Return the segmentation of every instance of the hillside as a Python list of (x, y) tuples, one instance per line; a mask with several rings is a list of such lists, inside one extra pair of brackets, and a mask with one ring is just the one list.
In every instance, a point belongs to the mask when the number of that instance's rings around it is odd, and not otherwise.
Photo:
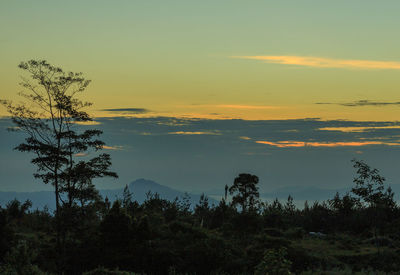
[[(163, 199), (166, 199), (172, 201), (177, 198), (179, 199), (183, 198), (186, 194), (190, 197), (190, 201), (192, 206), (196, 205), (200, 199), (200, 195), (196, 194), (187, 193), (162, 185), (150, 180), (142, 179), (138, 179), (128, 184), (129, 191), (133, 194), (132, 198), (141, 204), (146, 198), (148, 193), (157, 194)], [(32, 209), (42, 209), (46, 206), (51, 210), (55, 209), (54, 193), (51, 191), (40, 191), (38, 192), (0, 192), (0, 205), (4, 206), (11, 200), (16, 199), (21, 201), (32, 200)], [(98, 190), (103, 198), (107, 197), (112, 202), (123, 197), (123, 188), (119, 188), (117, 189), (110, 189)], [(212, 204), (216, 204), (217, 200), (209, 198), (209, 202)]]

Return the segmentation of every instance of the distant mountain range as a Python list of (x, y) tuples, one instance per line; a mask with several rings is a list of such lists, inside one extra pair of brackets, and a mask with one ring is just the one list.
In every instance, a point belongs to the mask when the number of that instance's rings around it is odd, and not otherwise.
[[(342, 195), (350, 191), (351, 188), (326, 189), (317, 187), (310, 187), (294, 186), (292, 187), (282, 187), (271, 192), (261, 193), (260, 198), (269, 200), (274, 198), (285, 199), (290, 195), (297, 201), (321, 201), (333, 198), (337, 191)], [(186, 194), (190, 197), (190, 201), (193, 207), (199, 202), (200, 194), (187, 193), (162, 185), (150, 180), (142, 179), (137, 179), (129, 184), (128, 187), (133, 196), (132, 199), (141, 203), (146, 200), (148, 191), (154, 194), (157, 193), (162, 199), (166, 199), (171, 201), (176, 198), (181, 199)], [(15, 198), (22, 202), (28, 199), (32, 201), (32, 209), (42, 209), (46, 206), (51, 210), (55, 209), (54, 193), (51, 191), (41, 191), (37, 192), (0, 192), (0, 205), (4, 207), (9, 201)], [(111, 202), (122, 198), (123, 194), (123, 188), (118, 189), (110, 189), (98, 190), (103, 198), (108, 197)], [(210, 205), (215, 204), (224, 196), (223, 192), (205, 192), (209, 199)], [(400, 184), (393, 184), (391, 186), (395, 194), (395, 199), (399, 201), (400, 188)]]
[[(187, 194), (190, 198), (191, 205), (193, 206), (199, 203), (200, 195), (196, 194), (182, 192), (146, 179), (137, 179), (128, 185), (129, 190), (132, 194), (132, 199), (142, 203), (147, 198), (147, 194), (149, 191), (154, 194), (157, 193), (162, 199), (166, 199), (172, 201), (176, 198), (180, 199)], [(0, 192), (0, 205), (4, 207), (10, 200), (16, 199), (23, 202), (28, 199), (32, 201), (32, 209), (42, 209), (46, 206), (51, 210), (55, 210), (55, 204), (54, 193), (51, 191), (41, 191), (39, 192)], [(118, 189), (108, 189), (98, 190), (103, 198), (107, 197), (110, 201), (114, 201), (123, 197), (123, 188)], [(209, 198), (209, 204), (218, 204), (217, 200)]]
[(293, 187), (284, 187), (277, 189), (272, 192), (263, 193), (259, 195), (264, 198), (270, 198), (287, 199), (290, 194), (294, 199), (299, 200), (320, 201), (330, 199), (332, 199), (337, 192), (343, 196), (346, 192), (350, 192), (351, 188), (326, 189), (317, 187), (304, 186), (295, 186)]
[[(351, 187), (346, 188), (328, 189), (321, 188), (317, 187), (310, 187), (294, 186), (292, 187), (284, 187), (277, 189), (272, 192), (264, 193), (260, 194), (260, 197), (266, 198), (270, 198), (287, 199), (290, 194), (295, 200), (320, 201), (330, 199), (332, 199), (338, 191), (341, 196), (351, 191)], [(399, 201), (400, 189), (400, 184), (392, 184), (390, 185), (395, 195), (395, 200)]]
[[(351, 191), (351, 187), (345, 188), (330, 189), (311, 186), (289, 186), (287, 187), (281, 187), (269, 192), (264, 192), (260, 193), (260, 198), (263, 199), (268, 199), (268, 200), (276, 198), (286, 200), (290, 194), (294, 199), (294, 200), (303, 201), (307, 200), (312, 202), (315, 201), (321, 201), (333, 198), (338, 191), (341, 196)], [(218, 190), (212, 190), (214, 191), (204, 192), (207, 196), (215, 198), (223, 198), (223, 192)], [(395, 200), (400, 201), (400, 184), (391, 184), (392, 189), (395, 194)]]

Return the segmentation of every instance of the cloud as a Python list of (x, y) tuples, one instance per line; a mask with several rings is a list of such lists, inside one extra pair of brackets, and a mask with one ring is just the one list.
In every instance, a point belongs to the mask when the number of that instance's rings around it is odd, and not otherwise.
[(254, 141), (259, 144), (264, 144), (280, 148), (295, 147), (305, 147), (305, 142), (295, 141), (280, 141), (276, 142), (264, 141)]
[(339, 142), (313, 142), (291, 141), (280, 141), (276, 142), (264, 141), (256, 141), (256, 143), (269, 145), (275, 147), (282, 148), (305, 147), (355, 147), (373, 145), (400, 146), (400, 143), (394, 142), (369, 141), (365, 141)]
[(112, 109), (102, 109), (101, 111), (111, 112), (122, 113), (137, 114), (141, 114), (148, 113), (149, 111), (148, 109), (142, 108), (114, 108)]
[(336, 131), (350, 133), (359, 133), (374, 130), (393, 129), (400, 129), (400, 126), (359, 126), (354, 127), (326, 127), (320, 128), (317, 130), (326, 131)]
[(100, 125), (101, 123), (101, 122), (93, 120), (91, 121), (78, 121), (74, 122), (75, 124), (82, 125), (88, 125), (86, 126), (93, 125)]
[(231, 58), (247, 59), (263, 61), (267, 63), (293, 65), (321, 68), (333, 68), (356, 69), (383, 69), (400, 70), (400, 62), (392, 61), (383, 61), (367, 60), (345, 59), (336, 59), (320, 57), (298, 56), (234, 56)]
[(110, 146), (104, 145), (103, 144), (102, 149), (111, 150), (122, 150), (123, 148), (123, 146)]
[(178, 131), (174, 132), (170, 132), (167, 134), (180, 135), (220, 135), (222, 134), (218, 132), (198, 131)]
[(359, 101), (344, 103), (316, 103), (314, 104), (327, 105), (331, 104), (333, 105), (337, 105), (349, 107), (371, 106), (379, 106), (377, 107), (396, 105), (400, 105), (400, 102), (377, 102), (366, 100), (359, 100)]
[[(229, 143), (240, 144), (240, 148), (245, 152), (254, 152), (261, 149), (261, 144), (263, 144), (279, 148), (287, 148), (294, 147), (306, 149), (310, 147), (333, 147), (345, 149), (350, 148), (357, 150), (362, 147), (366, 149), (370, 145), (387, 146), (400, 144), (400, 123), (393, 121), (358, 121), (306, 119), (298, 120), (261, 120), (257, 121), (237, 120), (183, 119), (177, 118), (157, 117), (155, 118), (115, 118), (110, 122), (106, 119), (99, 119), (103, 124), (101, 129), (105, 132), (120, 133), (118, 142), (113, 144), (130, 144), (133, 136), (138, 136), (140, 141), (146, 136), (160, 137), (169, 136), (168, 140), (173, 140), (180, 144), (182, 140), (178, 137), (192, 137), (189, 142), (210, 142), (207, 137), (213, 137), (213, 142)], [(148, 142), (154, 139), (148, 138)]]

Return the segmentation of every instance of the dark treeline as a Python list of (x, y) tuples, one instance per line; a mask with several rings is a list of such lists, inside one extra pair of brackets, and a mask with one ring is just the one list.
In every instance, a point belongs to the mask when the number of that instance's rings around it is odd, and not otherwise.
[(258, 199), (258, 177), (241, 173), (230, 186), (225, 186), (226, 195), (218, 205), (209, 205), (207, 197), (203, 196), (194, 207), (186, 200), (167, 201), (154, 194), (149, 194), (147, 199), (142, 205), (133, 200), (128, 188), (124, 190), (123, 197), (110, 204), (107, 198), (103, 199), (98, 197), (82, 205), (77, 205), (66, 213), (60, 208), (63, 232), (63, 251), (61, 256), (57, 250), (55, 217), (45, 209), (31, 211), (29, 201), (23, 203), (13, 200), (0, 210), (0, 254), (2, 272), (6, 274), (29, 274), (56, 273), (59, 269), (60, 260), (55, 257), (62, 257), (62, 269), (65, 274), (125, 274), (121, 270), (143, 274), (290, 274), (321, 274), (324, 270), (342, 272), (368, 271), (397, 272), (400, 266), (400, 236), (398, 228), (400, 221), (400, 210), (394, 201), (390, 188), (385, 188), (384, 178), (362, 161), (353, 161), (357, 174), (354, 180), (354, 187), (351, 193), (342, 195), (338, 194), (328, 201), (310, 203), (306, 202), (303, 209), (296, 208), (291, 196), (284, 204), (277, 200), (267, 203)]

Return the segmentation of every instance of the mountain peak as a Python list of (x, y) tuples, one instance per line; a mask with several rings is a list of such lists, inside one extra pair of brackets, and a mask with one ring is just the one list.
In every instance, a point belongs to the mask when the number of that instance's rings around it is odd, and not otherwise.
[(154, 181), (142, 178), (138, 179), (137, 179), (129, 184), (129, 187), (133, 187), (144, 186), (150, 187), (159, 186), (161, 185), (159, 184)]

